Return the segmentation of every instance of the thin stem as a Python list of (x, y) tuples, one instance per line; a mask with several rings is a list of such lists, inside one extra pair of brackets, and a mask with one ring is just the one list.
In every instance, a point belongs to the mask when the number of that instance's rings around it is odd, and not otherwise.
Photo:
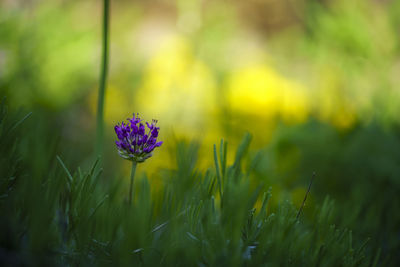
[(309, 184), (308, 189), (305, 196), (301, 206), (297, 214), (296, 219), (298, 219), (305, 204), (307, 197), (309, 193), (314, 179), (316, 174), (314, 171), (311, 179), (311, 180)]
[(105, 97), (107, 76), (108, 64), (108, 60), (109, 26), (109, 0), (103, 0), (103, 23), (102, 27), (103, 31), (102, 54), (102, 58), (100, 80), (98, 98), (97, 120), (96, 141), (96, 151), (97, 155), (102, 155), (103, 149), (103, 138), (104, 118), (103, 120), (104, 114), (104, 101)]
[(137, 162), (136, 161), (132, 161), (131, 174), (130, 178), (130, 182), (129, 199), (129, 205), (131, 205), (134, 192), (133, 189), (134, 179)]
[(221, 199), (222, 202), (222, 186), (220, 170), (218, 162), (217, 152), (215, 143), (214, 146), (214, 158), (216, 170), (217, 179), (218, 181), (219, 191)]

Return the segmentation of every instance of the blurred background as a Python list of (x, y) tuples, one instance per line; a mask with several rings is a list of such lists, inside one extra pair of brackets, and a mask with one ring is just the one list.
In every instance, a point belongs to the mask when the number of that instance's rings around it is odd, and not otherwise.
[[(223, 138), (229, 142), (231, 162), (237, 145), (246, 131), (254, 136), (248, 158), (254, 163), (246, 167), (255, 171), (251, 179), (262, 180), (266, 186), (272, 186), (275, 201), (287, 197), (299, 206), (303, 198), (312, 172), (318, 173), (307, 205), (318, 205), (327, 194), (337, 200), (337, 223), (357, 228), (357, 235), (374, 238), (377, 247), (381, 247), (384, 255), (398, 250), (400, 241), (400, 87), (400, 0), (229, 0), (175, 0), (111, 1), (109, 76), (105, 102), (105, 117), (106, 125), (104, 167), (106, 176), (116, 172), (123, 180), (128, 180), (129, 164), (118, 157), (114, 145), (113, 126), (137, 112), (146, 120), (159, 119), (160, 139), (165, 142), (150, 161), (140, 165), (139, 173), (147, 173), (152, 183), (161, 185), (159, 170), (176, 166), (173, 155), (176, 142), (196, 140), (200, 145), (198, 161), (200, 168), (206, 169), (212, 162), (212, 146)], [(40, 159), (48, 150), (64, 156), (70, 166), (89, 165), (93, 162), (97, 97), (100, 69), (102, 1), (26, 0), (1, 0), (0, 5), (0, 93), (6, 96), (11, 107), (33, 112), (30, 128), (31, 142), (26, 143), (25, 156), (37, 158), (30, 168), (40, 170)]]

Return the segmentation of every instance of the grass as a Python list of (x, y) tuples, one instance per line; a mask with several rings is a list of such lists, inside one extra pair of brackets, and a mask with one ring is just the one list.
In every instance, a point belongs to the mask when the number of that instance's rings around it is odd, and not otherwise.
[(0, 261), (4, 266), (27, 265), (86, 265), (195, 266), (257, 266), (261, 265), (280, 266), (371, 266), (378, 262), (379, 254), (366, 254), (367, 240), (353, 240), (352, 230), (338, 228), (333, 224), (334, 204), (329, 197), (316, 208), (312, 217), (306, 220), (302, 216), (295, 218), (299, 210), (286, 200), (275, 206), (270, 205), (271, 192), (260, 182), (250, 183), (250, 172), (244, 171), (242, 167), (251, 139), (247, 134), (237, 149), (234, 163), (228, 166), (226, 161), (227, 149), (226, 142), (222, 141), (220, 147), (214, 146), (215, 166), (211, 166), (206, 172), (201, 172), (196, 168), (197, 144), (177, 143), (176, 167), (159, 172), (164, 182), (162, 188), (151, 188), (148, 177), (144, 176), (136, 181), (134, 202), (129, 206), (126, 196), (125, 182), (117, 177), (104, 177), (97, 160), (88, 171), (77, 168), (74, 172), (68, 168), (68, 159), (63, 159), (50, 152), (45, 152), (41, 172), (29, 168), (29, 161), (36, 160), (22, 155), (26, 130), (23, 123), (18, 122), (22, 115), (8, 114), (6, 107), (2, 104), (0, 122), (1, 147), (0, 184), (0, 210), (1, 214)]

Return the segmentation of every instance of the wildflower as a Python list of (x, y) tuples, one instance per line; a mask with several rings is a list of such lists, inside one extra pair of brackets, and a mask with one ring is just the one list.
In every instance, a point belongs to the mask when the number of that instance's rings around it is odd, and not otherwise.
[(136, 118), (134, 114), (132, 119), (127, 119), (128, 123), (123, 122), (119, 124), (114, 127), (118, 139), (116, 143), (118, 150), (119, 155), (123, 158), (139, 163), (144, 161), (152, 156), (152, 152), (156, 147), (160, 147), (163, 142), (157, 142), (157, 139), (159, 131), (159, 127), (156, 127), (157, 120), (153, 120), (151, 123), (145, 122), (149, 132), (146, 133), (146, 128), (142, 121), (137, 113)]
[(132, 119), (127, 119), (128, 123), (123, 122), (114, 127), (118, 139), (116, 143), (119, 155), (123, 158), (132, 161), (131, 175), (129, 191), (129, 205), (131, 205), (133, 196), (133, 188), (135, 172), (137, 163), (143, 162), (152, 156), (152, 152), (156, 147), (160, 147), (163, 142), (157, 142), (157, 138), (159, 133), (159, 127), (156, 127), (157, 121), (153, 119), (151, 123), (146, 122), (148, 130), (146, 135), (146, 128), (138, 114), (135, 116), (134, 113)]

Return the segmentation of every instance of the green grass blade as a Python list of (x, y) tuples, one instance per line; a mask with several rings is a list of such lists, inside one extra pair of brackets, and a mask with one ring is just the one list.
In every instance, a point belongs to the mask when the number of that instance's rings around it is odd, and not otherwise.
[(73, 178), (71, 174), (66, 166), (59, 156), (56, 156), (57, 159), (65, 171), (67, 175), (67, 179), (68, 177), (67, 181), (69, 186), (71, 186), (73, 182)]
[(222, 184), (221, 179), (220, 170), (218, 162), (217, 151), (215, 143), (214, 145), (214, 159), (216, 171), (216, 173), (218, 181), (219, 191), (221, 197), (222, 199)]
[(29, 112), (29, 113), (22, 118), (22, 119), (17, 122), (10, 128), (9, 132), (13, 131), (14, 130), (28, 118), (31, 116), (32, 112)]

